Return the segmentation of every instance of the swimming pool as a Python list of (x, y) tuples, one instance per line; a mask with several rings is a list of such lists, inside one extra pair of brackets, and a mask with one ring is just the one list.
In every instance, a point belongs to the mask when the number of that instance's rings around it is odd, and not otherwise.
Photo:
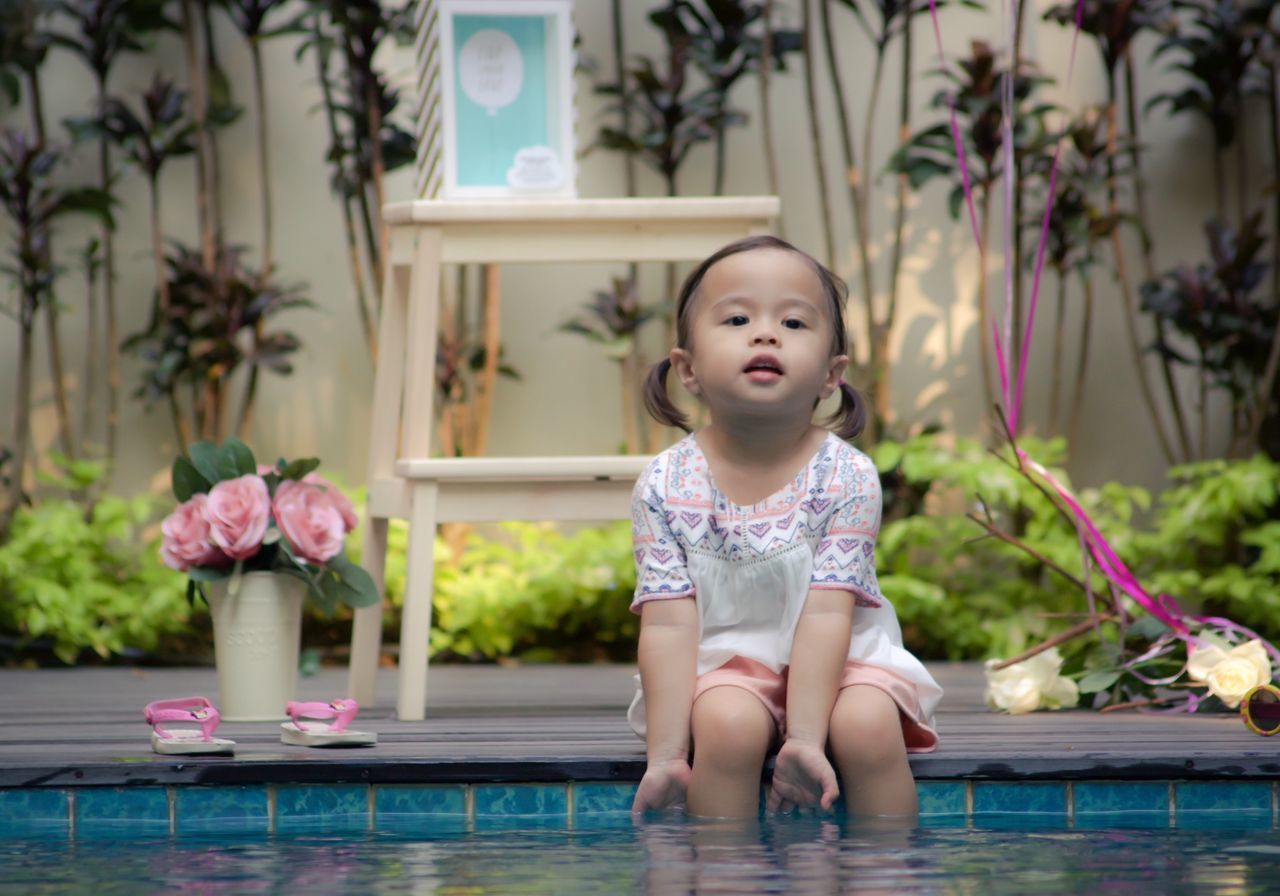
[(376, 831), (325, 830), (325, 822), (287, 834), (258, 835), (232, 832), (126, 837), (113, 836), (47, 837), (32, 833), (0, 842), (0, 895), (94, 892), (95, 896), (158, 893), (213, 894), (291, 892), (314, 894), (515, 894), (822, 893), (855, 892), (975, 894), (1148, 894), (1166, 892), (1239, 894), (1274, 891), (1280, 879), (1280, 839), (1268, 813), (1203, 812), (1172, 827), (1149, 814), (1088, 818), (1038, 814), (930, 817), (914, 828), (876, 828), (816, 817), (767, 818), (752, 824), (665, 820), (636, 825), (622, 812), (578, 819), (572, 830), (552, 819), (497, 817), (466, 830), (440, 817), (390, 816)]

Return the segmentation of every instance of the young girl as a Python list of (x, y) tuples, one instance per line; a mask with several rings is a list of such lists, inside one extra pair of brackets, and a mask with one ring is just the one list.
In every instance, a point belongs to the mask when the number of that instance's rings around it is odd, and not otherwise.
[[(780, 239), (758, 235), (729, 244), (705, 260), (686, 278), (677, 301), (677, 347), (649, 372), (645, 405), (658, 420), (690, 431), (690, 424), (666, 393), (669, 370), (707, 409), (710, 423), (657, 456), (640, 476), (633, 499), (633, 530), (638, 579), (632, 610), (642, 615), (639, 645), (640, 689), (627, 717), (647, 743), (647, 766), (632, 807), (635, 812), (686, 804), (691, 814), (744, 817), (758, 812), (761, 769), (771, 747), (779, 747), (767, 807), (783, 811), (795, 806), (830, 808), (839, 792), (833, 757), (851, 814), (914, 815), (917, 799), (906, 753), (935, 749), (932, 715), (942, 691), (919, 661), (904, 649), (894, 610), (879, 592), (872, 553), (881, 515), (880, 483), (872, 461), (844, 441), (862, 431), (863, 401), (841, 378), (848, 360), (841, 283), (819, 262)], [(839, 390), (841, 403), (834, 433), (812, 423), (815, 406)]]

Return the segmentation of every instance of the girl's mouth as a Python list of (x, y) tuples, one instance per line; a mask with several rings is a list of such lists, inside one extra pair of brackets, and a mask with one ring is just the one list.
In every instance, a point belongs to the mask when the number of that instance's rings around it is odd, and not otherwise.
[(752, 358), (744, 368), (744, 372), (749, 380), (753, 382), (766, 383), (775, 381), (783, 375), (781, 365), (773, 355), (759, 355)]

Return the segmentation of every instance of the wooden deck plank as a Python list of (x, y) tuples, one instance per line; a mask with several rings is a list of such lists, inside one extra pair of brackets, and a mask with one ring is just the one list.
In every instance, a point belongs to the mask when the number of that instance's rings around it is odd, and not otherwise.
[[(203, 693), (217, 700), (213, 669), (89, 668), (0, 672), (0, 786), (155, 783), (237, 783), (288, 781), (636, 780), (643, 769), (643, 744), (626, 726), (625, 711), (632, 695), (634, 667), (616, 665), (503, 667), (440, 665), (430, 671), (428, 719), (404, 723), (393, 718), (394, 669), (379, 670), (376, 706), (363, 708), (355, 727), (379, 733), (378, 747), (364, 750), (322, 751), (280, 744), (277, 724), (225, 722), (218, 733), (238, 742), (235, 758), (161, 758), (152, 753), (141, 709), (150, 700)], [(1070, 711), (1011, 717), (988, 712), (982, 703), (982, 672), (975, 664), (931, 664), (931, 669), (947, 692), (937, 716), (942, 742), (937, 752), (911, 757), (917, 778), (1121, 778), (1280, 777), (1280, 752), (1273, 743), (1248, 732), (1235, 715), (1168, 716)], [(300, 682), (299, 699), (327, 699), (342, 695), (346, 670), (328, 669)]]

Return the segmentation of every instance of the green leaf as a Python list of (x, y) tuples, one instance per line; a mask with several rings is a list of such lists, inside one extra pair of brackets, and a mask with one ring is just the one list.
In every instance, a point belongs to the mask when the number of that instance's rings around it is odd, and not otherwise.
[(1115, 669), (1097, 670), (1088, 673), (1078, 682), (1078, 688), (1081, 693), (1093, 693), (1107, 689), (1117, 681), (1122, 674), (1121, 670)]
[(234, 478), (245, 475), (255, 474), (257, 470), (256, 462), (250, 449), (243, 443), (233, 437), (229, 437), (224, 440), (219, 457), (219, 469), (223, 474), (223, 478)]
[(281, 479), (286, 479), (301, 480), (304, 476), (318, 468), (320, 461), (316, 458), (305, 458), (295, 460), (287, 464), (280, 473)]
[(174, 495), (179, 502), (184, 502), (190, 499), (194, 494), (208, 491), (212, 484), (184, 457), (177, 457), (174, 462), (171, 474), (171, 482)]
[(213, 443), (206, 441), (198, 441), (189, 446), (188, 453), (192, 464), (208, 483), (213, 484), (221, 481), (224, 477), (220, 475), (219, 464), (219, 453), (217, 448)]

